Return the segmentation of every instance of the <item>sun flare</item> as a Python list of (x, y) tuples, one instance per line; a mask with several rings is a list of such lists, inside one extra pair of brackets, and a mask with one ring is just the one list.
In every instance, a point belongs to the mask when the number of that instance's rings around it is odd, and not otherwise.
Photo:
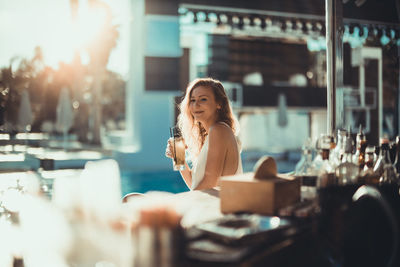
[(48, 34), (49, 37), (44, 45), (48, 48), (43, 50), (53, 51), (57, 50), (59, 52), (53, 55), (52, 62), (57, 64), (62, 61), (66, 62), (70, 62), (76, 52), (82, 53), (86, 53), (85, 49), (87, 49), (89, 44), (96, 38), (104, 25), (105, 13), (102, 9), (93, 9), (86, 7), (88, 8), (80, 8), (78, 15), (75, 19), (70, 16), (64, 17), (62, 22), (56, 30), (57, 31)]

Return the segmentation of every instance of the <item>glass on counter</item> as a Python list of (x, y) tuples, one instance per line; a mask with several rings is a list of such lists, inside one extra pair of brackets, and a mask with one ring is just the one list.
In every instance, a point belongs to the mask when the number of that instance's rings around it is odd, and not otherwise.
[(300, 160), (296, 165), (295, 170), (295, 176), (300, 178), (302, 183), (301, 190), (301, 196), (303, 200), (306, 199), (315, 198), (316, 194), (316, 181), (317, 177), (314, 167), (313, 169), (312, 152), (311, 139), (307, 139), (302, 148), (302, 156)]
[(352, 149), (353, 151), (352, 143), (352, 139), (349, 133), (345, 136), (344, 143), (344, 151), (342, 159), (342, 162), (335, 168), (336, 178), (338, 182), (339, 185), (353, 184), (358, 182), (359, 172), (359, 168), (352, 160)]

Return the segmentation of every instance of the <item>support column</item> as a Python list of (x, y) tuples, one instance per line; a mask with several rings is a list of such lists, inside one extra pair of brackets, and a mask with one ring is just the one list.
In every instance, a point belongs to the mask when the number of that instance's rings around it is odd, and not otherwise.
[(144, 90), (144, 54), (145, 20), (145, 0), (131, 0), (132, 19), (130, 29), (130, 72), (129, 79), (127, 84), (128, 90), (126, 90), (127, 97), (126, 98), (126, 129), (128, 136), (128, 138), (132, 140), (131, 143), (136, 151), (141, 149), (141, 126), (140, 119), (141, 121), (140, 110), (140, 100)]
[(334, 134), (336, 128), (342, 126), (343, 121), (336, 121), (337, 117), (336, 112), (336, 89), (343, 86), (343, 40), (342, 42), (343, 34), (343, 5), (341, 0), (326, 0), (325, 3), (326, 31), (326, 50), (327, 78), (327, 132), (330, 134)]
[(398, 52), (397, 57), (398, 63), (397, 61), (399, 74), (398, 77), (398, 88), (397, 92), (398, 96), (397, 103), (397, 125), (398, 129), (397, 131), (397, 135), (400, 135), (400, 76), (400, 45), (398, 45), (397, 48), (398, 48), (397, 51)]

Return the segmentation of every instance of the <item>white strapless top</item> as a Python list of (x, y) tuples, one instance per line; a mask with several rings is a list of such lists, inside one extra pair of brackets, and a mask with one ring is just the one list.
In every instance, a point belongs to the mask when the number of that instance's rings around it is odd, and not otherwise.
[[(206, 162), (207, 162), (208, 148), (209, 144), (208, 143), (208, 134), (206, 137), (203, 145), (198, 156), (197, 160), (192, 169), (192, 181), (191, 190), (194, 190), (200, 183), (203, 180), (205, 172)], [(239, 145), (238, 147), (238, 166), (235, 175), (243, 173), (242, 164)], [(230, 127), (229, 126), (222, 122), (220, 122), (228, 127)]]

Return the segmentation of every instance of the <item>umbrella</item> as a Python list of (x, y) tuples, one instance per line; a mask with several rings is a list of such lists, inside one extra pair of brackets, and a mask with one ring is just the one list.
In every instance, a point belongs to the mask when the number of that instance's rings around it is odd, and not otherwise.
[(69, 130), (73, 124), (74, 117), (73, 116), (73, 111), (70, 97), (68, 89), (64, 87), (61, 90), (57, 107), (57, 114), (56, 123), (55, 127), (57, 132), (63, 133), (65, 141), (67, 134)]
[(33, 121), (33, 116), (30, 103), (29, 96), (29, 92), (25, 89), (22, 93), (21, 100), (19, 108), (18, 117), (18, 121), (17, 126), (19, 131), (25, 132), (30, 131), (30, 127)]

